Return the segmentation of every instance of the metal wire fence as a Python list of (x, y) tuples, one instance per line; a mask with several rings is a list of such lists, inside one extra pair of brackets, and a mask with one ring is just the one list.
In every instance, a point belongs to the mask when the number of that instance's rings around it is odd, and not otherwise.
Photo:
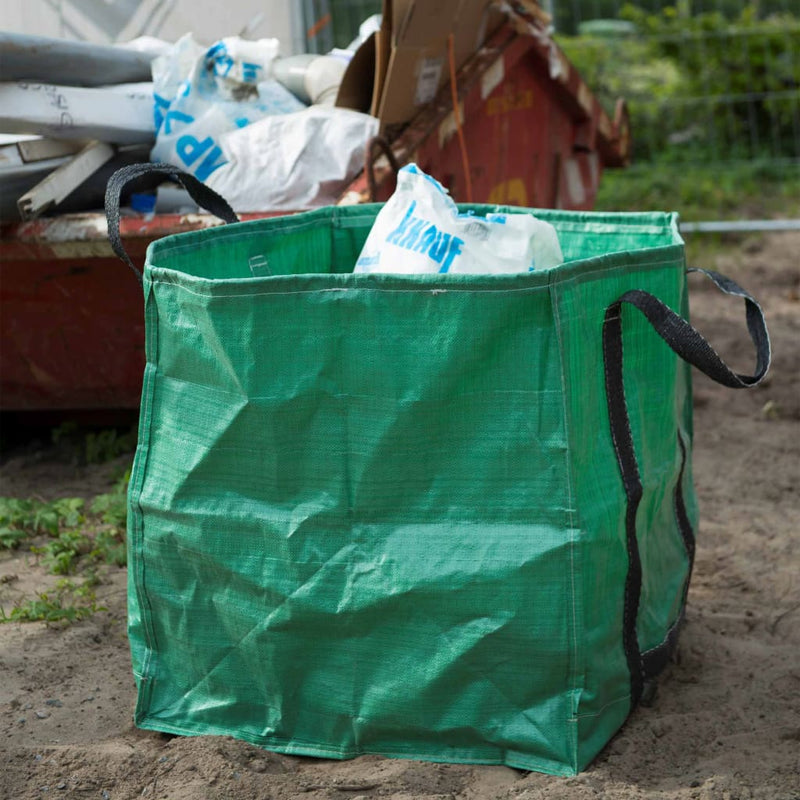
[[(555, 37), (594, 92), (612, 114), (618, 96), (626, 99), (629, 106), (633, 144), (633, 167), (605, 175), (598, 201), (617, 208), (676, 207), (689, 219), (753, 216), (800, 216), (800, 0), (538, 0), (553, 17)], [(302, 0), (309, 48), (321, 53), (333, 46), (345, 46), (365, 17), (380, 10), (380, 0)]]
[(303, 23), (306, 36), (305, 48), (308, 52), (321, 53), (327, 52), (333, 47), (345, 48), (352, 41), (358, 32), (360, 24), (369, 16), (380, 13), (382, 9), (382, 0), (301, 0)]
[(557, 39), (598, 96), (610, 104), (618, 96), (626, 97), (631, 113), (635, 160), (698, 164), (758, 161), (776, 166), (800, 167), (800, 2), (796, 0), (636, 0), (635, 5), (614, 0), (551, 0)]

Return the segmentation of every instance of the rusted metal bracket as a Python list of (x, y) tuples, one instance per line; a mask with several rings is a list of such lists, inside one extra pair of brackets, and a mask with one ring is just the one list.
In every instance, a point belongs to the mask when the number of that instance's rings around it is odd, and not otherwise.
[[(375, 202), (377, 198), (377, 186), (386, 179), (387, 169), (378, 167), (375, 149), (382, 151), (388, 161), (391, 170), (396, 178), (401, 166), (389, 142), (383, 136), (375, 136), (369, 141), (365, 153), (365, 172), (368, 188), (368, 193), (367, 197), (369, 202)], [(381, 169), (380, 182), (376, 177), (376, 169)]]

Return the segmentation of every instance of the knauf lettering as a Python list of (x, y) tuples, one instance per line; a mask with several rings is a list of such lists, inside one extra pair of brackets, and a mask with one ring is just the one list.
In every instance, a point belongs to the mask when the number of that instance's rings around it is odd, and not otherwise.
[(357, 266), (365, 267), (378, 265), (380, 262), (380, 254), (368, 255), (370, 256), (364, 255), (360, 256), (357, 262)]
[(535, 269), (549, 269), (564, 261), (554, 227), (524, 211), (512, 214), (488, 214), (484, 217), (472, 209), (460, 210), (443, 186), (413, 165), (407, 165), (398, 171), (397, 190), (379, 213), (362, 250), (362, 254), (355, 267), (356, 272), (392, 273), (511, 274)]
[(175, 147), (176, 152), (185, 165), (189, 168), (205, 154), (208, 153), (201, 163), (192, 171), (199, 181), (205, 181), (215, 170), (227, 163), (222, 157), (223, 153), (220, 147), (216, 145), (210, 136), (201, 141), (191, 135), (184, 135), (177, 140)]
[(460, 255), (464, 244), (463, 240), (448, 233), (440, 231), (437, 227), (421, 217), (413, 216), (417, 201), (412, 201), (406, 213), (396, 229), (388, 235), (386, 242), (414, 252), (425, 253), (436, 263), (440, 265), (439, 273), (447, 273), (456, 257)]
[(227, 46), (222, 42), (218, 42), (207, 51), (206, 56), (206, 62), (216, 75), (222, 77), (227, 77), (231, 69), (234, 65), (234, 60), (228, 53)]

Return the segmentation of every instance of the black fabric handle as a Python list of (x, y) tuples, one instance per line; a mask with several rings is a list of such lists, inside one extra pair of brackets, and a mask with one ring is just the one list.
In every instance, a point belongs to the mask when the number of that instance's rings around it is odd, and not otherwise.
[[(646, 653), (641, 652), (636, 628), (642, 583), (642, 569), (636, 532), (636, 514), (644, 491), (637, 462), (624, 390), (622, 304), (629, 303), (641, 311), (658, 334), (676, 354), (719, 383), (732, 388), (745, 388), (757, 385), (768, 372), (771, 357), (769, 337), (763, 313), (757, 302), (735, 282), (715, 272), (703, 270), (692, 270), (706, 275), (726, 294), (745, 299), (747, 328), (756, 350), (756, 365), (752, 376), (733, 372), (697, 330), (653, 295), (641, 290), (628, 291), (606, 308), (602, 335), (606, 396), (612, 440), (627, 500), (625, 522), (628, 565), (624, 595), (623, 624), (623, 647), (630, 673), (632, 706), (641, 699), (645, 685), (664, 664), (677, 639), (677, 624), (669, 633), (664, 644)], [(683, 467), (686, 457), (685, 447), (678, 432), (678, 443), (682, 452), (682, 466), (675, 497), (677, 521), (686, 547), (690, 573), (694, 555), (694, 535), (689, 524), (682, 495)]]
[(644, 291), (634, 290), (627, 292), (606, 310), (606, 319), (618, 313), (622, 303), (630, 303), (642, 312), (659, 335), (678, 355), (717, 382), (731, 388), (749, 388), (757, 385), (767, 373), (771, 357), (770, 341), (762, 309), (753, 297), (732, 280), (716, 272), (699, 269), (690, 269), (710, 278), (720, 290), (729, 295), (743, 297), (746, 307), (746, 324), (756, 350), (756, 365), (753, 375), (743, 375), (732, 371), (701, 334), (685, 320), (652, 295)]
[(141, 285), (142, 281), (142, 273), (135, 265), (125, 250), (120, 235), (120, 201), (123, 188), (131, 181), (146, 175), (161, 174), (180, 182), (199, 206), (227, 223), (234, 223), (240, 221), (228, 203), (220, 195), (193, 176), (172, 165), (164, 163), (141, 163), (126, 166), (116, 171), (110, 178), (107, 185), (105, 197), (105, 206), (108, 229), (108, 237), (115, 254), (131, 268)]

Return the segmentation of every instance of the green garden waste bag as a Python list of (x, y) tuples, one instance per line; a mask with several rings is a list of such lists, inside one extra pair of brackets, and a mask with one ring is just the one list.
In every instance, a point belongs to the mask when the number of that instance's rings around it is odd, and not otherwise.
[[(138, 690), (137, 726), (179, 735), (227, 734), (281, 753), (341, 759), (368, 753), (433, 761), (496, 764), (568, 776), (584, 768), (616, 732), (673, 652), (692, 565), (697, 508), (692, 482), (691, 362), (727, 386), (754, 386), (769, 368), (769, 341), (760, 308), (748, 294), (723, 276), (708, 273), (722, 290), (742, 297), (758, 360), (753, 376), (732, 373), (688, 322), (686, 257), (674, 214), (613, 214), (535, 211), (557, 229), (566, 263), (547, 270), (507, 276), (351, 274), (379, 207), (360, 204), (242, 223), (166, 237), (149, 246), (143, 280), (147, 355), (138, 445), (129, 490), (129, 635)], [(126, 167), (109, 185), (109, 231), (118, 253), (118, 191), (133, 173)], [(205, 208), (234, 221), (224, 203), (181, 174)], [(462, 205), (476, 214), (516, 209)]]

